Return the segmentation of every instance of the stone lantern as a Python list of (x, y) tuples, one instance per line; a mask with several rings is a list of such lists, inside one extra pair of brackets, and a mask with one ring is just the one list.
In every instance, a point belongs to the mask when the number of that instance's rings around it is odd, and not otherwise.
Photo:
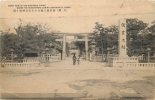
[(151, 49), (148, 45), (147, 49), (148, 53), (148, 64), (150, 61), (150, 53)]
[(13, 62), (13, 55), (14, 49), (11, 48), (10, 50), (11, 54), (11, 62)]

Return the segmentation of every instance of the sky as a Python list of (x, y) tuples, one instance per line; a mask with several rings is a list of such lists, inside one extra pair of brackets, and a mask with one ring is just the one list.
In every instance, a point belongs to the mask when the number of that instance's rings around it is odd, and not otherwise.
[[(46, 0), (43, 2), (39, 0), (39, 2), (37, 0), (33, 1), (5, 1), (1, 2), (1, 8), (4, 9), (5, 7), (5, 10), (1, 10), (0, 23), (0, 30), (6, 30), (10, 27), (10, 32), (14, 32), (15, 33), (14, 27), (17, 27), (19, 23), (19, 17), (23, 22), (28, 23), (28, 22), (35, 23), (47, 23), (53, 30), (68, 33), (73, 33), (77, 34), (84, 33), (92, 33), (95, 25), (95, 22), (98, 22), (102, 24), (106, 27), (112, 25), (118, 25), (118, 21), (119, 19), (130, 18), (137, 18), (144, 21), (145, 23), (149, 23), (150, 24), (154, 19), (155, 21), (155, 1), (151, 0), (97, 0), (99, 1), (93, 0), (64, 0), (54, 0), (50, 1)], [(67, 12), (50, 12), (52, 13), (44, 12), (40, 13), (28, 12), (18, 12), (12, 12), (12, 8), (7, 6), (10, 5), (15, 5), (22, 4), (26, 5), (43, 4), (49, 7), (71, 7), (67, 9)]]

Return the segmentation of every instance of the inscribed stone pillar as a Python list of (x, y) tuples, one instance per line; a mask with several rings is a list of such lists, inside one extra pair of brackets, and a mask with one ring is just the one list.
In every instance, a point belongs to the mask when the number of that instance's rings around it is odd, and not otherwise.
[(64, 34), (63, 37), (63, 47), (62, 56), (62, 60), (65, 60), (66, 52), (66, 34)]
[(127, 48), (126, 43), (127, 41), (126, 36), (127, 36), (126, 32), (127, 34), (126, 29), (126, 19), (122, 19), (120, 20), (119, 21), (119, 57), (127, 57)]

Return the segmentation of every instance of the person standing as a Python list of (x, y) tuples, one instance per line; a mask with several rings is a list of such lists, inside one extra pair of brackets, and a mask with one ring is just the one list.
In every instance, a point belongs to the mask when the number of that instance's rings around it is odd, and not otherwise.
[(80, 60), (80, 54), (77, 59), (78, 64), (79, 66)]
[(76, 59), (77, 59), (74, 53), (73, 58), (73, 65), (77, 64), (76, 63)]

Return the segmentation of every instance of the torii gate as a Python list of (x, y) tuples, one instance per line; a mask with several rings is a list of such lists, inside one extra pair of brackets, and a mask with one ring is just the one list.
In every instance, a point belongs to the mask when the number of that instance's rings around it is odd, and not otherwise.
[[(94, 34), (92, 33), (73, 33), (75, 34), (71, 33), (56, 33), (62, 36), (64, 37), (61, 39), (56, 39), (56, 41), (63, 41), (63, 45), (62, 56), (62, 60), (65, 60), (66, 50), (66, 42), (69, 41), (85, 41), (85, 48), (86, 56), (86, 60), (88, 60), (88, 41), (91, 41), (91, 39), (88, 39), (88, 34)], [(80, 36), (78, 35), (82, 35), (86, 38), (82, 39), (66, 39), (66, 36)]]

